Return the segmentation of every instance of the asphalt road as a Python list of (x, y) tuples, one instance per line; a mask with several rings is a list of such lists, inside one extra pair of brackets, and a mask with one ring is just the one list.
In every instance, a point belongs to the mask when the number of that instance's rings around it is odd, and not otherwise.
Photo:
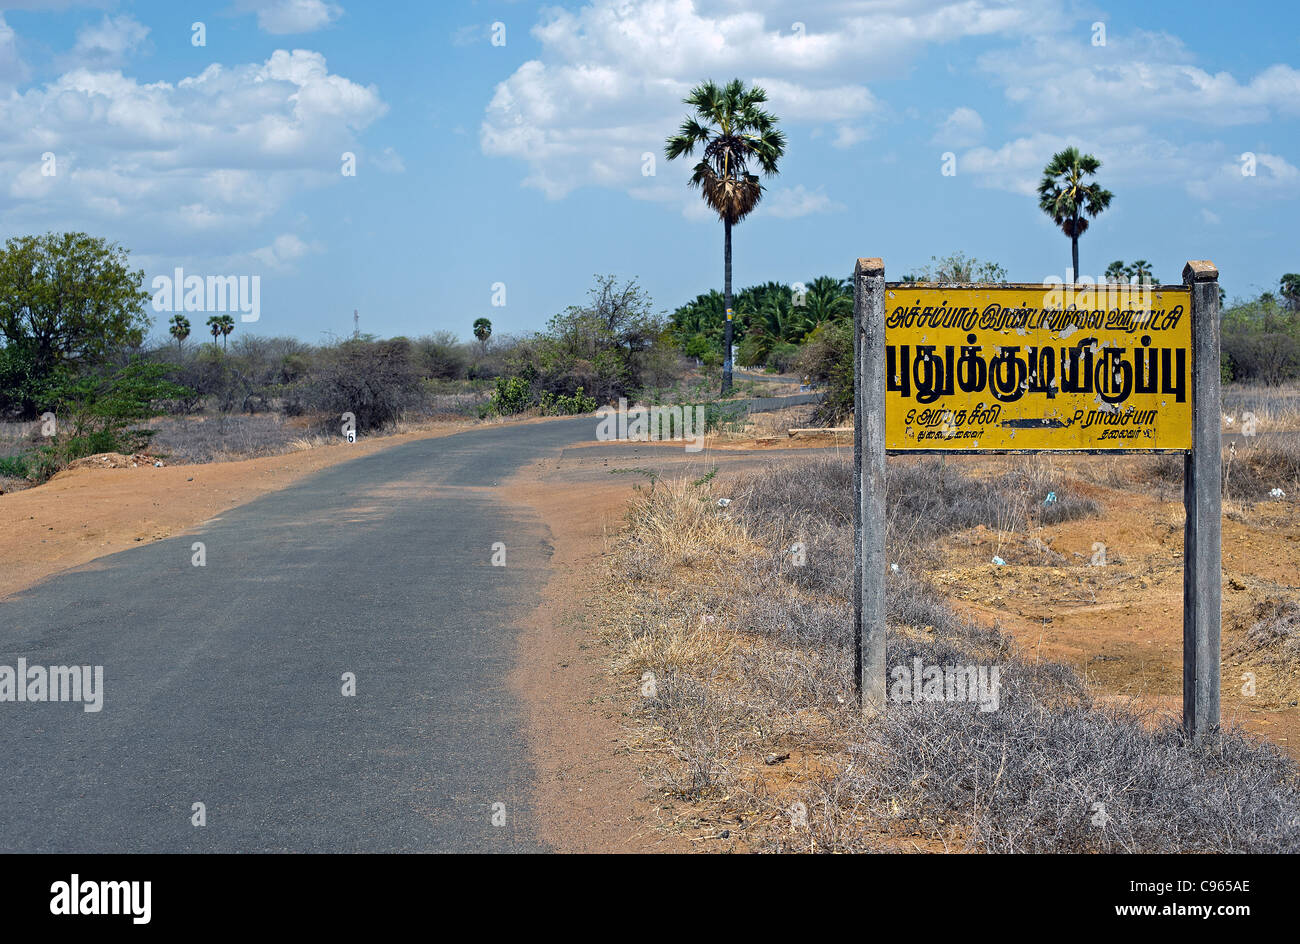
[[(97, 714), (70, 703), (0, 703), (0, 847), (5, 851), (536, 851), (519, 711), (505, 685), (515, 635), (511, 620), (528, 612), (545, 582), (550, 550), (545, 529), (487, 491), (521, 466), (593, 435), (593, 419), (486, 428), (403, 445), (339, 465), (224, 514), (189, 535), (152, 543), (55, 577), (0, 604), (0, 665), (103, 665), (104, 704)], [(492, 567), (493, 543), (506, 544), (506, 567)], [(194, 803), (205, 804), (206, 826), (192, 826)], [(195, 541), (205, 545), (206, 566), (192, 566)], [(347, 672), (356, 675), (356, 696), (342, 694)]]
[[(530, 612), (546, 580), (551, 551), (546, 528), (491, 490), (522, 466), (594, 436), (593, 418), (477, 429), (399, 446), (342, 464), (220, 515), (188, 535), (151, 543), (61, 574), (0, 603), (0, 666), (103, 666), (103, 709), (90, 714), (74, 703), (0, 702), (0, 852), (545, 851), (536, 838), (520, 709), (505, 683), (514, 647), (515, 621)], [(491, 566), (494, 542), (505, 543), (506, 567)], [(194, 542), (203, 543), (206, 566), (193, 566)], [(355, 675), (355, 695), (343, 694), (345, 672)], [(206, 824), (193, 825), (201, 802)]]

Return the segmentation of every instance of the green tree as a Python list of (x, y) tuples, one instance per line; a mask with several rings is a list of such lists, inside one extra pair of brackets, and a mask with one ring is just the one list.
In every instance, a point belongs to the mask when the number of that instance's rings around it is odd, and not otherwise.
[(911, 274), (904, 276), (903, 281), (911, 282), (962, 283), (1001, 283), (1007, 280), (1006, 270), (999, 264), (989, 261), (981, 261), (973, 257), (967, 257), (963, 252), (955, 252), (943, 258), (932, 257), (930, 264)]
[(178, 346), (178, 357), (182, 352), (182, 343), (191, 334), (191, 325), (188, 319), (184, 315), (176, 314), (170, 320), (169, 333), (176, 339)]
[(131, 453), (144, 449), (156, 431), (132, 426), (155, 414), (155, 401), (185, 397), (192, 392), (166, 379), (174, 366), (132, 358), (126, 365), (115, 369), (97, 368), (63, 380), (52, 391), (51, 404), (60, 418), (58, 437), (41, 451), (40, 468), (45, 475), (51, 474), (77, 458), (105, 452)]
[(475, 337), (479, 342), (481, 351), (485, 355), (488, 341), (492, 333), (492, 325), (489, 319), (485, 317), (479, 317), (473, 323), (472, 330)]
[(1086, 182), (1085, 178), (1095, 175), (1102, 163), (1094, 155), (1082, 154), (1074, 147), (1068, 147), (1053, 156), (1046, 166), (1039, 188), (1040, 208), (1049, 215), (1071, 241), (1073, 273), (1076, 281), (1079, 275), (1078, 239), (1089, 227), (1087, 216), (1096, 217), (1109, 206), (1113, 194), (1095, 182)]
[(1292, 311), (1300, 311), (1300, 274), (1294, 273), (1283, 274), (1280, 280), (1280, 292)]
[[(759, 106), (767, 102), (767, 93), (760, 87), (747, 88), (739, 78), (720, 87), (710, 80), (694, 88), (682, 102), (694, 108), (694, 114), (685, 119), (677, 134), (668, 138), (665, 149), (668, 160), (692, 155), (697, 147), (702, 148), (702, 159), (696, 164), (689, 185), (699, 189), (707, 205), (718, 214), (724, 225), (724, 296), (727, 313), (732, 315), (732, 227), (751, 213), (761, 200), (763, 189), (756, 174), (750, 172), (751, 161), (766, 175), (775, 175), (786, 145), (785, 134), (776, 128), (777, 119)], [(732, 383), (732, 363), (733, 321), (731, 316), (724, 322), (722, 394), (730, 393)]]
[(26, 382), (20, 389), (0, 388), (0, 399), (16, 403), (23, 416), (35, 416), (41, 389), (51, 384), (62, 367), (74, 370), (96, 362), (116, 350), (140, 345), (151, 323), (144, 306), (150, 295), (142, 288), (144, 273), (128, 268), (128, 252), (116, 244), (81, 232), (10, 238), (0, 252), (0, 331), (9, 364), (20, 363)]

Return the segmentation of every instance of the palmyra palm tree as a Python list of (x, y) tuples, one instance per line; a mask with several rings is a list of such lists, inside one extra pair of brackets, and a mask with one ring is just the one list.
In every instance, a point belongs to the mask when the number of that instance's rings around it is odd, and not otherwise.
[(1143, 259), (1138, 259), (1129, 268), (1128, 272), (1132, 281), (1139, 285), (1146, 283), (1155, 284), (1157, 280), (1152, 270), (1151, 263)]
[(1095, 217), (1109, 206), (1113, 194), (1095, 182), (1085, 183), (1084, 178), (1095, 174), (1102, 164), (1094, 155), (1082, 154), (1072, 145), (1054, 155), (1045, 168), (1039, 188), (1040, 206), (1071, 240), (1074, 281), (1079, 277), (1078, 238), (1089, 226), (1085, 215)]
[(473, 322), (472, 329), (474, 336), (479, 342), (482, 353), (486, 354), (487, 344), (492, 332), (492, 325), (490, 320), (485, 317), (479, 317)]
[(724, 292), (727, 315), (724, 330), (724, 359), (722, 394), (730, 393), (732, 382), (732, 227), (754, 211), (764, 192), (757, 175), (750, 172), (751, 161), (766, 175), (775, 175), (786, 144), (785, 134), (776, 128), (776, 117), (758, 107), (767, 101), (767, 93), (760, 87), (747, 88), (739, 78), (721, 87), (710, 80), (692, 89), (683, 102), (693, 108), (695, 113), (685, 119), (677, 134), (667, 139), (665, 151), (669, 160), (692, 155), (697, 146), (702, 148), (702, 158), (696, 165), (689, 185), (700, 189), (705, 202), (724, 222)]
[(170, 320), (169, 333), (177, 340), (178, 348), (178, 357), (182, 352), (182, 343), (191, 334), (191, 325), (188, 319), (184, 315), (176, 314)]
[(222, 337), (224, 349), (228, 344), (227, 338), (233, 332), (235, 325), (232, 317), (228, 314), (210, 316), (206, 323), (214, 339), (214, 345), (218, 337)]

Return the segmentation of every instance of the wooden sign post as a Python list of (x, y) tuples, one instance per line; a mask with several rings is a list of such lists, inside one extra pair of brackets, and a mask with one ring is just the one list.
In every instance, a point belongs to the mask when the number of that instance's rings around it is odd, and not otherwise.
[(1198, 739), (1219, 724), (1221, 585), (1221, 465), (1218, 272), (1210, 261), (1188, 262), (1179, 286), (886, 283), (881, 259), (862, 258), (855, 268), (855, 552), (855, 679), (864, 713), (883, 711), (886, 701), (885, 628), (885, 454), (890, 453), (1181, 453), (1185, 455), (1184, 726)]

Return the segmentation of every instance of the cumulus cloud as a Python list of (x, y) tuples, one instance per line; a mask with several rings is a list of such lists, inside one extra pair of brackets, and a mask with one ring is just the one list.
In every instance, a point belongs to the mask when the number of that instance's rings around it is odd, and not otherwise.
[(374, 165), (381, 171), (385, 173), (405, 173), (405, 164), (400, 154), (393, 147), (386, 147), (372, 158)]
[(15, 33), (5, 20), (3, 11), (0, 11), (0, 93), (12, 88), (26, 80), (28, 73), (27, 66), (20, 57), (17, 47), (17, 38)]
[(1300, 71), (1283, 64), (1266, 65), (1249, 78), (1201, 69), (1180, 39), (1166, 34), (1139, 30), (1127, 35), (1111, 32), (1106, 47), (1095, 47), (1085, 42), (1064, 43), (1048, 37), (1029, 37), (1014, 54), (988, 52), (979, 59), (980, 69), (1002, 86), (1007, 100), (1019, 106), (1035, 131), (994, 147), (974, 147), (959, 158), (959, 173), (973, 173), (981, 185), (1032, 195), (1043, 164), (1056, 151), (1070, 143), (1101, 158), (1106, 184), (1180, 185), (1196, 199), (1269, 199), (1298, 192), (1294, 168), (1279, 155), (1260, 155), (1256, 177), (1242, 177), (1240, 163), (1227, 142), (1205, 135), (1204, 130), (1275, 121), (1300, 114)]
[[(42, 87), (0, 99), (0, 126), (26, 129), (21, 137), (0, 138), (0, 179), (11, 182), (0, 193), (0, 210), (10, 225), (31, 229), (68, 225), (134, 235), (145, 245), (213, 235), (231, 239), (274, 214), (295, 192), (339, 180), (341, 152), (357, 149), (356, 135), (387, 109), (376, 90), (329, 72), (324, 57), (314, 52), (277, 50), (263, 63), (226, 67), (215, 65), (177, 82), (142, 83), (117, 71), (73, 70)], [(52, 154), (56, 173), (50, 174), (41, 157)]]
[(1290, 199), (1300, 196), (1300, 171), (1283, 157), (1265, 152), (1249, 152), (1220, 162), (1211, 172), (1188, 180), (1187, 192), (1197, 200), (1249, 203), (1280, 199)]
[(106, 68), (120, 66), (144, 45), (150, 30), (131, 16), (123, 14), (118, 16), (104, 16), (99, 23), (84, 26), (78, 30), (73, 50), (60, 60), (63, 67)]
[(1175, 142), (1155, 134), (1141, 124), (1098, 128), (1085, 137), (1071, 133), (1039, 132), (1014, 139), (998, 147), (976, 147), (958, 155), (958, 175), (973, 175), (978, 185), (1030, 196), (1034, 195), (1045, 164), (1055, 152), (1072, 145), (1097, 156), (1103, 162), (1098, 177), (1109, 189), (1179, 185), (1192, 197), (1203, 202), (1226, 199), (1246, 203), (1300, 196), (1300, 172), (1282, 157), (1269, 153), (1255, 153), (1255, 175), (1242, 175), (1244, 162), (1222, 142), (1212, 139)]
[(686, 111), (680, 101), (702, 75), (722, 81), (738, 75), (769, 90), (771, 105), (785, 124), (830, 125), (835, 131), (834, 145), (847, 148), (864, 139), (884, 109), (864, 81), (897, 74), (925, 45), (999, 33), (1032, 34), (1061, 19), (1057, 0), (1027, 0), (1014, 6), (992, 0), (923, 0), (909, 5), (848, 2), (835, 5), (816, 22), (804, 22), (809, 7), (798, 0), (759, 0), (741, 5), (724, 0), (593, 0), (577, 10), (549, 9), (532, 32), (542, 52), (496, 86), (480, 129), (481, 148), (488, 155), (515, 158), (528, 165), (524, 183), (556, 199), (583, 185), (613, 186), (651, 199), (659, 184), (641, 178), (642, 154), (658, 154), (661, 173), (683, 180), (690, 168), (661, 160), (665, 129), (676, 128)]
[(1300, 71), (1282, 63), (1268, 66), (1249, 79), (1239, 79), (1226, 71), (1211, 73), (1195, 65), (1181, 40), (1166, 34), (1138, 31), (1130, 35), (1111, 33), (1106, 47), (1063, 43), (1048, 37), (1030, 38), (1018, 54), (990, 53), (981, 58), (981, 67), (1003, 85), (1008, 100), (1024, 105), (1033, 120), (1056, 123), (1150, 121), (1232, 125), (1266, 121), (1276, 115), (1300, 115)]

